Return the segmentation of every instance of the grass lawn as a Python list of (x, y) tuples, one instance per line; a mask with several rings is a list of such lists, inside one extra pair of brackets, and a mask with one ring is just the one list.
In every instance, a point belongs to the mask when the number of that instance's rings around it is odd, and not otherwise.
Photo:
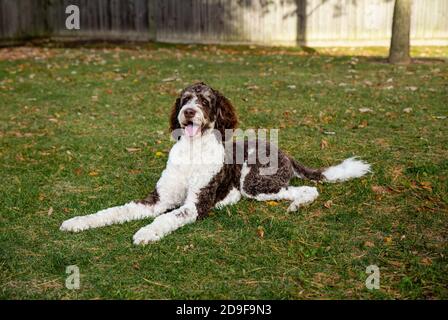
[[(379, 58), (387, 53), (385, 49), (322, 49), (317, 52), (280, 48), (162, 45), (145, 45), (139, 48), (17, 48), (0, 50), (0, 173), (1, 180), (0, 245), (0, 299), (188, 298), (335, 299), (448, 299), (448, 193), (448, 121), (448, 48), (412, 49), (417, 62), (408, 66), (391, 66)], [(171, 144), (168, 131), (168, 114), (178, 90), (200, 79), (221, 91), (232, 100), (239, 114), (241, 128), (280, 128), (279, 143), (283, 149), (308, 166), (328, 166), (356, 154), (372, 164), (374, 173), (361, 179), (339, 184), (317, 184), (321, 195), (314, 203), (294, 214), (286, 214), (287, 202), (260, 203), (246, 199), (234, 206), (212, 211), (209, 218), (187, 226), (151, 245), (134, 247), (131, 236), (151, 219), (86, 231), (78, 234), (60, 232), (58, 228), (63, 220), (143, 197), (153, 188), (165, 164)], [(66, 268), (77, 264), (81, 274), (81, 289), (72, 291), (65, 288)], [(379, 290), (365, 289), (366, 268), (377, 264), (381, 273)], [(294, 185), (314, 183), (296, 179)]]

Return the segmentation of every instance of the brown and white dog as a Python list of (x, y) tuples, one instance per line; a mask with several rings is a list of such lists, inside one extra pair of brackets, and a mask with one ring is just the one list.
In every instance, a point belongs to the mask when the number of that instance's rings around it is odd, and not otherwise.
[[(200, 218), (206, 217), (210, 210), (237, 203), (243, 196), (261, 201), (268, 200), (287, 200), (291, 201), (288, 211), (295, 211), (301, 206), (315, 200), (319, 194), (315, 187), (304, 186), (298, 187), (289, 185), (291, 178), (296, 177), (333, 182), (346, 180), (362, 176), (370, 171), (370, 165), (354, 158), (347, 159), (339, 165), (323, 169), (311, 169), (303, 166), (272, 144), (246, 140), (237, 142), (227, 134), (237, 127), (237, 117), (231, 102), (220, 93), (203, 83), (196, 83), (183, 90), (174, 105), (170, 118), (170, 128), (176, 142), (170, 151), (167, 164), (154, 190), (146, 198), (123, 205), (106, 209), (90, 215), (75, 217), (63, 222), (60, 230), (76, 232), (107, 225), (151, 217), (155, 218), (152, 223), (140, 229), (133, 237), (134, 244), (144, 244), (158, 240), (177, 229)], [(262, 161), (256, 156), (261, 154), (268, 156), (270, 161)], [(276, 170), (265, 170), (273, 167)]]

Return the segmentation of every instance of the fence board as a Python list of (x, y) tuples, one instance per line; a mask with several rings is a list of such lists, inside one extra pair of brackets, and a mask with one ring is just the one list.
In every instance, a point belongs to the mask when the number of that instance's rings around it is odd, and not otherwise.
[[(154, 40), (163, 42), (204, 43), (238, 43), (275, 45), (344, 46), (371, 45), (388, 45), (390, 40), (394, 0), (388, 0), (209, 0), (60, 0), (0, 0), (0, 41), (38, 37), (45, 37), (89, 39)], [(411, 40), (412, 44), (441, 45), (448, 45), (448, 0), (413, 0), (411, 27)], [(81, 30), (66, 30), (65, 25), (65, 8), (70, 4), (78, 5), (81, 12)]]

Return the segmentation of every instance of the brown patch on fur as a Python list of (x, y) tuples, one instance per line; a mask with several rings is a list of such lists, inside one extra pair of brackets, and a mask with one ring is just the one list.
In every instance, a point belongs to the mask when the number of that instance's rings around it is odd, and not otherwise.
[(213, 90), (216, 96), (216, 118), (215, 129), (219, 130), (221, 134), (223, 142), (225, 139), (225, 129), (236, 129), (238, 122), (235, 110), (233, 106), (230, 101), (219, 92), (220, 91)]
[[(270, 167), (272, 163), (261, 164), (257, 155), (256, 163), (247, 165), (251, 169), (246, 176), (243, 185), (244, 191), (251, 196), (255, 196), (259, 194), (265, 194), (278, 193), (280, 189), (289, 185), (289, 181), (294, 175), (293, 168), (290, 159), (280, 150), (276, 146), (266, 142), (257, 140), (254, 144), (255, 149), (254, 153), (258, 155), (260, 142), (267, 145), (262, 146), (261, 152), (263, 152), (265, 146), (266, 147), (264, 157), (270, 158), (271, 152), (277, 152), (277, 164), (278, 166), (276, 172), (270, 175), (261, 175), (260, 172), (261, 167), (266, 169)], [(248, 150), (248, 142), (245, 140), (245, 151)]]
[(314, 169), (306, 167), (303, 165), (299, 163), (292, 158), (291, 157), (289, 158), (297, 174), (303, 178), (306, 178), (311, 180), (320, 181), (324, 179), (324, 177), (322, 173), (325, 169)]
[(233, 164), (225, 164), (222, 168), (212, 179), (207, 186), (201, 189), (198, 198), (198, 204), (197, 202), (196, 207), (198, 214), (198, 219), (205, 218), (216, 203), (224, 199), (228, 194), (233, 187), (239, 189), (239, 180), (241, 168), (241, 165)]
[(158, 193), (156, 189), (150, 193), (146, 198), (139, 200), (135, 201), (136, 203), (140, 203), (146, 205), (152, 205), (156, 204), (159, 200), (160, 198)]
[(170, 116), (170, 130), (171, 132), (177, 129), (181, 128), (181, 126), (178, 120), (178, 114), (181, 108), (180, 103), (180, 98), (177, 98), (172, 108)]

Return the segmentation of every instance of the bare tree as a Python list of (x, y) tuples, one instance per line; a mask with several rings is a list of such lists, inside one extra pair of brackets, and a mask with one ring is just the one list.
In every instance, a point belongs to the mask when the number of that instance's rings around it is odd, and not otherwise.
[(390, 49), (389, 54), (389, 62), (395, 64), (406, 64), (411, 62), (410, 53), (410, 31), (411, 9), (411, 0), (397, 0), (395, 1), (393, 17), (392, 34)]

